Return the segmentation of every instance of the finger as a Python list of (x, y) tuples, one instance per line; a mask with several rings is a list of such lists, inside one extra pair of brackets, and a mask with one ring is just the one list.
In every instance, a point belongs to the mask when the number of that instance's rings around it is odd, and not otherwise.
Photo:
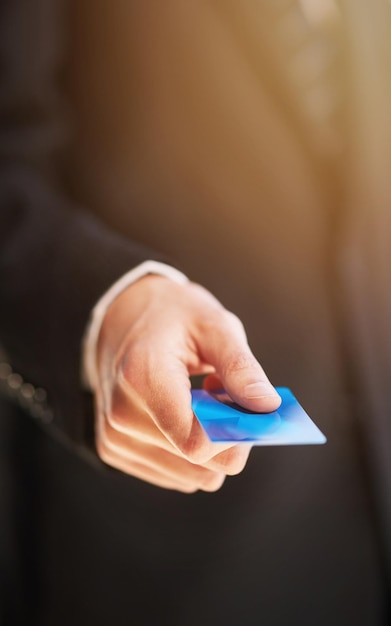
[(236, 475), (242, 472), (246, 465), (252, 448), (252, 444), (241, 444), (234, 445), (228, 449), (218, 454), (209, 461), (204, 464), (204, 467), (214, 471), (221, 471), (230, 476)]
[(131, 463), (122, 456), (117, 450), (113, 450), (111, 446), (107, 445), (107, 437), (106, 429), (111, 428), (106, 419), (102, 409), (103, 405), (103, 399), (101, 394), (97, 392), (95, 399), (96, 429), (95, 443), (98, 455), (102, 461), (111, 467), (156, 486), (167, 489), (177, 490), (186, 493), (193, 493), (198, 489), (193, 485), (185, 484), (184, 481), (169, 478), (160, 472), (147, 466), (145, 463), (137, 462)]
[(129, 393), (128, 385), (125, 391), (121, 385), (116, 385), (111, 393), (110, 406), (107, 402), (103, 410), (104, 418), (104, 422), (103, 426), (107, 432), (114, 431), (128, 437), (137, 438), (145, 443), (156, 446), (178, 455), (183, 456), (179, 450), (172, 444), (158, 427), (145, 406), (133, 401)]
[[(173, 446), (179, 450), (183, 456), (193, 463), (202, 465), (221, 451), (230, 448), (233, 444), (213, 444), (209, 439), (194, 415), (191, 406), (190, 382), (187, 369), (182, 359), (175, 354), (170, 353), (167, 347), (157, 349), (155, 344), (152, 348), (149, 344), (141, 349), (144, 358), (136, 358), (134, 350), (126, 356), (121, 363), (118, 372), (117, 383), (128, 396), (130, 410), (137, 402), (147, 412), (158, 428)], [(134, 362), (139, 365), (134, 368)]]
[(213, 471), (191, 463), (185, 459), (172, 454), (163, 449), (148, 444), (116, 432), (106, 422), (106, 427), (100, 430), (97, 445), (102, 459), (114, 466), (133, 475), (135, 470), (139, 473), (141, 468), (147, 469), (155, 474), (155, 483), (159, 475), (163, 481), (177, 484), (187, 488), (196, 489), (201, 489), (205, 491), (216, 491), (223, 483), (226, 475), (222, 472)]
[(114, 455), (103, 447), (101, 445), (98, 449), (98, 453), (102, 461), (111, 467), (139, 479), (149, 483), (155, 486), (167, 489), (179, 491), (185, 493), (193, 493), (198, 490), (197, 486), (187, 484), (169, 479), (157, 471), (153, 470), (142, 463), (131, 463), (123, 459), (121, 459), (119, 455)]
[[(146, 411), (134, 410), (129, 404), (128, 398), (123, 389), (117, 387), (114, 391), (112, 397), (112, 412), (108, 414), (103, 409), (103, 420), (101, 426), (102, 436), (125, 448), (129, 446), (131, 440), (135, 439), (146, 444), (160, 448), (183, 459), (183, 455), (178, 448), (173, 445), (156, 425), (152, 418)], [(210, 470), (221, 472), (228, 475), (235, 475), (242, 471), (247, 461), (251, 445), (240, 444), (236, 446), (229, 443), (219, 447), (215, 442), (212, 446), (213, 457), (201, 465)]]
[[(281, 402), (280, 397), (268, 379), (263, 369), (249, 348), (243, 327), (238, 318), (231, 313), (223, 311), (200, 326), (200, 331), (197, 339), (198, 347), (204, 360), (210, 362), (215, 368), (224, 388), (234, 401), (247, 409), (260, 412), (269, 412), (277, 409)], [(218, 379), (210, 379), (216, 383)]]

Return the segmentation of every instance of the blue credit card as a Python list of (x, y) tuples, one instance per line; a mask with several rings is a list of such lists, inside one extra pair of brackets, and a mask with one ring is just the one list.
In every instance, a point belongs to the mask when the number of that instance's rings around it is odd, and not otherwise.
[(276, 387), (277, 391), (282, 399), (282, 403), (278, 410), (270, 413), (254, 413), (241, 407), (231, 400), (224, 390), (209, 391), (203, 390), (192, 390), (192, 409), (211, 441), (215, 442), (250, 443), (254, 445), (287, 445), (310, 444), (322, 444), (326, 442), (326, 438), (304, 410), (289, 389), (284, 387)]

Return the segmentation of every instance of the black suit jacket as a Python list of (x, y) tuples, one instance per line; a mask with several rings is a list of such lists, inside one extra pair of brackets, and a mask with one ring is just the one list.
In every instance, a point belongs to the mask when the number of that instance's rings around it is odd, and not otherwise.
[[(26, 623), (49, 624), (127, 622), (195, 625), (212, 623), (275, 624), (386, 623), (386, 574), (383, 543), (372, 503), (373, 491), (365, 472), (366, 446), (359, 445), (363, 434), (349, 392), (356, 390), (334, 312), (333, 272), (327, 263), (330, 240), (326, 208), (335, 201), (338, 185), (327, 177), (299, 117), (284, 108), (289, 96), (268, 73), (270, 58), (261, 56), (260, 111), (253, 128), (256, 136), (264, 139), (264, 150), (253, 154), (246, 133), (228, 134), (229, 118), (217, 132), (221, 106), (197, 100), (196, 115), (181, 92), (192, 96), (205, 73), (190, 53), (203, 47), (184, 46), (183, 65), (196, 73), (187, 83), (178, 67), (167, 93), (162, 87), (175, 58), (175, 33), (187, 33), (185, 25), (198, 24), (206, 42), (220, 41), (214, 20), (217, 12), (240, 40), (242, 23), (217, 3), (211, 14), (202, 4), (189, 21), (174, 2), (166, 11), (150, 5), (119, 3), (115, 13), (104, 3), (76, 3), (71, 14), (62, 2), (2, 2), (1, 181), (0, 334), (11, 363), (24, 378), (47, 389), (57, 427), (77, 443), (83, 441), (85, 418), (79, 374), (81, 341), (92, 306), (109, 285), (126, 270), (156, 253), (130, 242), (128, 234), (174, 255), (191, 275), (204, 282), (243, 317), (256, 350), (276, 381), (292, 385), (330, 438), (326, 448), (256, 450), (244, 474), (232, 480), (218, 494), (186, 496), (161, 490), (84, 460), (73, 446), (44, 435), (21, 414), (4, 409), (5, 460), (16, 496), (4, 498), (8, 510), (17, 559), (9, 557), (7, 576), (12, 592), (24, 600), (17, 604), (7, 592), (6, 615), (11, 624), (18, 606)], [(132, 102), (135, 107), (124, 126), (116, 121)], [(189, 131), (204, 110), (200, 132)], [(210, 94), (214, 73), (204, 89), (195, 93)], [(126, 76), (137, 89), (128, 94)], [(233, 212), (240, 199), (246, 210)], [(257, 276), (257, 290), (247, 276)], [(138, 132), (129, 120), (138, 119)], [(259, 212), (267, 204), (272, 210)]]
[(21, 372), (26, 380), (46, 388), (51, 397), (57, 422), (76, 440), (80, 435), (80, 415), (76, 415), (77, 395), (80, 385), (81, 344), (93, 305), (111, 284), (130, 268), (148, 258), (159, 258), (158, 254), (129, 241), (105, 227), (72, 197), (64, 172), (64, 154), (72, 133), (64, 92), (65, 34), (68, 15), (61, 2), (52, 7), (45, 2), (23, 7), (19, 3), (5, 2), (1, 10), (2, 46), (1, 123), (1, 176), (0, 195), (2, 221), (1, 234), (1, 321), (1, 341), (15, 369)]

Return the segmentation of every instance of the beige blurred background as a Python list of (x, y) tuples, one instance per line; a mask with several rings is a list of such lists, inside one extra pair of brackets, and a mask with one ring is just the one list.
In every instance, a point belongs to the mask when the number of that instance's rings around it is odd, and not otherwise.
[[(387, 31), (390, 8), (388, 4), (345, 1), (292, 2), (284, 0), (130, 2), (118, 1), (113, 12), (110, 3), (97, 0), (93, 14), (87, 1), (75, 3), (71, 23), (73, 38), (72, 88), (80, 122), (75, 137), (74, 183), (77, 195), (130, 236), (167, 253), (193, 279), (206, 285), (245, 322), (251, 345), (275, 384), (291, 386), (326, 429), (331, 416), (344, 413), (362, 337), (374, 323), (366, 318), (379, 314), (361, 307), (356, 327), (357, 299), (363, 291), (376, 300), (376, 311), (391, 312), (390, 300), (378, 278), (388, 268), (390, 233), (388, 216), (391, 195), (388, 169), (391, 142), (387, 92)], [(389, 333), (383, 334), (380, 344), (390, 343)]]

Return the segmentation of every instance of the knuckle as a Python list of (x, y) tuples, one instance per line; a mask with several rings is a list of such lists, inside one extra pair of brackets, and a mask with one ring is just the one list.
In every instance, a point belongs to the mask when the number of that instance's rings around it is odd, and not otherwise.
[(237, 446), (229, 449), (222, 453), (217, 461), (218, 467), (227, 475), (233, 476), (238, 474), (242, 472), (246, 465), (248, 458), (250, 450), (248, 449), (242, 449)]
[(114, 410), (108, 415), (107, 419), (110, 426), (115, 430), (122, 432), (127, 432), (127, 427), (129, 420), (128, 413), (121, 410)]
[(183, 442), (181, 446), (181, 450), (186, 459), (190, 462), (194, 464), (200, 465), (206, 462), (210, 457), (210, 447), (203, 437), (196, 435), (192, 434), (188, 439)]
[(240, 474), (244, 469), (246, 465), (247, 461), (247, 459), (238, 459), (228, 467), (227, 472), (228, 475), (232, 476)]
[(99, 426), (99, 438), (107, 447), (107, 442), (108, 442), (112, 435), (113, 429), (106, 415), (105, 414)]
[(123, 410), (121, 410), (117, 407), (113, 406), (110, 411), (106, 413), (105, 418), (105, 432), (109, 433), (110, 428), (119, 432), (123, 432), (126, 431), (126, 427), (128, 419), (128, 417)]
[(255, 359), (252, 354), (247, 352), (241, 351), (237, 351), (230, 355), (227, 360), (225, 364), (224, 371), (225, 374), (230, 373), (251, 369), (258, 369), (258, 365)]
[(223, 308), (216, 308), (198, 320), (200, 335), (204, 340), (211, 341), (213, 345), (215, 344), (221, 346), (225, 339), (229, 344), (233, 339), (235, 343), (240, 339), (240, 343), (246, 343), (246, 337), (242, 323), (236, 315)]
[(214, 311), (214, 315), (211, 316), (209, 320), (210, 326), (219, 332), (224, 333), (228, 336), (234, 336), (238, 338), (242, 341), (247, 342), (247, 338), (244, 326), (239, 317), (234, 313), (222, 307)]
[(226, 310), (225, 312), (227, 317), (227, 322), (236, 327), (236, 329), (240, 332), (245, 336), (246, 336), (245, 329), (243, 324), (239, 317), (234, 313), (230, 311)]
[(128, 390), (133, 387), (137, 384), (135, 362), (136, 357), (126, 352), (122, 357), (118, 365), (117, 372), (117, 383), (120, 387), (125, 388)]
[(193, 494), (199, 491), (199, 487), (195, 485), (184, 485), (186, 486), (181, 486), (177, 488), (177, 490), (183, 493), (188, 494)]
[(225, 474), (218, 472), (211, 472), (210, 474), (202, 483), (201, 490), (209, 492), (215, 492), (219, 490), (222, 486), (225, 480), (226, 476)]
[(216, 332), (227, 326), (227, 317), (228, 311), (220, 307), (216, 308), (211, 311), (200, 319), (200, 325), (202, 333), (206, 335), (211, 335)]
[(167, 359), (162, 359), (162, 352), (161, 348), (157, 348), (158, 342), (148, 342), (141, 340), (122, 356), (117, 369), (115, 385), (119, 397), (120, 403), (142, 405), (147, 406), (153, 390), (157, 388), (162, 368), (162, 362), (167, 365)]
[(104, 414), (107, 431), (108, 433), (110, 429), (127, 434), (130, 427), (131, 415), (135, 412), (134, 404), (129, 396), (121, 389), (117, 386), (112, 393), (109, 409)]
[(111, 464), (112, 455), (110, 450), (107, 446), (105, 441), (104, 440), (101, 436), (97, 436), (95, 444), (96, 444), (96, 450), (99, 457), (103, 462), (107, 464)]
[(246, 460), (239, 459), (229, 464), (226, 468), (226, 474), (232, 476), (234, 476), (240, 474), (244, 469), (246, 465)]
[(142, 380), (143, 376), (143, 368), (139, 366), (145, 362), (146, 357), (150, 358), (150, 351), (144, 340), (140, 340), (136, 341), (133, 341), (131, 346), (124, 350), (119, 359), (116, 368), (117, 378), (120, 383), (121, 384), (129, 389), (136, 388)]

